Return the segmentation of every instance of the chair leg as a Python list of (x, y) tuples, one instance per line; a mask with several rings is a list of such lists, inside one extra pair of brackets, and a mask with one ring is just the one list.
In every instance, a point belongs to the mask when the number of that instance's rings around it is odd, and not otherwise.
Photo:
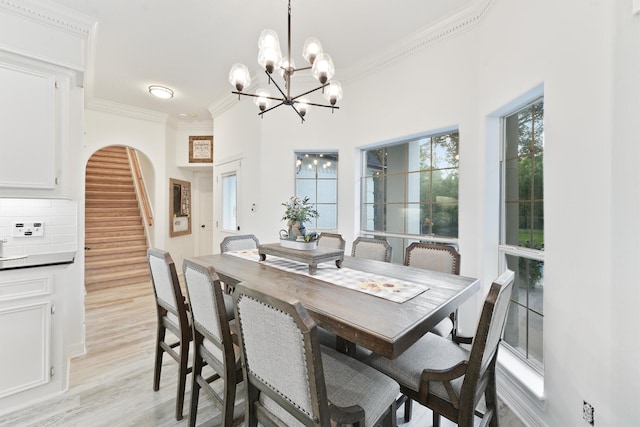
[(433, 412), (433, 427), (440, 427), (440, 414), (434, 411)]
[(186, 379), (188, 372), (188, 360), (189, 346), (188, 342), (181, 341), (180, 346), (180, 354), (178, 380), (177, 392), (176, 401), (176, 417), (177, 421), (182, 420), (183, 416), (184, 396), (185, 396)]
[(154, 392), (159, 390), (160, 381), (162, 365), (162, 359), (164, 350), (160, 344), (164, 342), (166, 330), (162, 325), (162, 321), (159, 317), (158, 321), (157, 332), (155, 355), (154, 377), (153, 388)]
[(408, 423), (411, 419), (412, 413), (412, 400), (411, 398), (407, 398), (404, 404), (404, 421)]
[(202, 359), (198, 355), (195, 346), (199, 344), (194, 342), (194, 357), (192, 375), (192, 384), (191, 399), (189, 419), (189, 427), (195, 427), (196, 423), (197, 412), (200, 386), (198, 382), (198, 378), (200, 378), (202, 373), (203, 363)]
[(487, 386), (485, 390), (485, 394), (486, 412), (484, 416), (491, 417), (488, 424), (491, 427), (498, 427), (499, 424), (498, 417), (497, 399), (495, 377), (495, 370), (493, 374), (494, 375), (490, 375)]

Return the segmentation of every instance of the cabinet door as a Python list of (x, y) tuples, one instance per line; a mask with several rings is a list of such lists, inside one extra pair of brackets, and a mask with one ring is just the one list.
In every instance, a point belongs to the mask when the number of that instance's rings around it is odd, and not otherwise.
[(2, 352), (0, 368), (0, 398), (6, 396), (47, 383), (49, 381), (50, 367), (51, 304), (46, 301), (22, 305), (18, 305), (0, 310), (0, 343), (2, 343)]
[(55, 189), (56, 141), (55, 76), (45, 73), (0, 63), (0, 135), (0, 187), (43, 189)]

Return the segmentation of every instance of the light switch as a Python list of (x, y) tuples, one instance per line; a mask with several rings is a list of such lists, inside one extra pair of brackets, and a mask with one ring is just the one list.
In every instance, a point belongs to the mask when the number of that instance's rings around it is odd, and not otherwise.
[(28, 222), (13, 222), (12, 235), (14, 237), (39, 237), (44, 236), (44, 222), (40, 221), (32, 221)]

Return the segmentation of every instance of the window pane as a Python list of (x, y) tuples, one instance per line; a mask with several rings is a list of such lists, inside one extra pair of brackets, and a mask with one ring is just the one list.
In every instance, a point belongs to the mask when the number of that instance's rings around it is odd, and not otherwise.
[(316, 181), (307, 179), (300, 179), (296, 181), (296, 195), (303, 197), (309, 197), (310, 201), (316, 201)]
[(317, 208), (319, 215), (316, 221), (317, 221), (316, 228), (321, 229), (337, 229), (337, 205), (333, 204), (329, 205), (325, 205), (319, 204)]
[(405, 204), (386, 204), (386, 224), (384, 224), (382, 231), (397, 233), (403, 233), (405, 230), (405, 215), (407, 210)]
[(529, 317), (528, 322), (528, 351), (529, 349), (528, 357), (529, 361), (540, 368), (543, 366), (543, 325), (544, 321), (543, 316), (530, 311), (528, 313)]
[(400, 203), (404, 202), (405, 198), (405, 182), (408, 177), (404, 174), (394, 174), (385, 176), (384, 185), (384, 202), (389, 203)]
[(432, 163), (434, 169), (454, 168), (458, 168), (458, 139), (457, 134), (454, 135), (448, 134), (437, 136), (432, 138)]
[(231, 175), (222, 176), (222, 229), (230, 231), (236, 231), (236, 189), (236, 174)]
[(337, 180), (317, 180), (317, 187), (318, 191), (317, 198), (318, 203), (336, 203), (337, 199)]
[(432, 205), (432, 209), (433, 215), (432, 219), (433, 225), (433, 232), (435, 235), (442, 236), (456, 237), (458, 234), (458, 207), (457, 203), (437, 203)]

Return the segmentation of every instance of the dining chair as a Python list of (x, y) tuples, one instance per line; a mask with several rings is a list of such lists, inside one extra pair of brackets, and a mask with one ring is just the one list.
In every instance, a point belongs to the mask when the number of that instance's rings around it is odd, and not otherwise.
[[(155, 297), (157, 317), (157, 328), (155, 348), (155, 358), (153, 390), (158, 392), (160, 385), (163, 355), (167, 354), (177, 362), (179, 366), (175, 414), (177, 420), (181, 420), (183, 416), (183, 411), (186, 377), (191, 370), (188, 366), (189, 344), (192, 340), (192, 332), (189, 320), (188, 306), (182, 293), (175, 265), (171, 256), (168, 252), (153, 248), (148, 248), (147, 255)], [(167, 329), (178, 340), (167, 342)]]
[[(224, 237), (220, 244), (220, 252), (223, 253), (231, 251), (257, 249), (259, 245), (259, 240), (254, 234), (246, 234), (244, 235), (235, 235)], [(233, 291), (233, 286), (223, 282), (223, 286), (225, 293), (230, 295)], [(232, 303), (229, 296), (229, 301), (227, 302), (227, 306), (232, 308)], [(231, 314), (231, 318), (233, 318), (235, 314)]]
[[(429, 270), (459, 275), (460, 271), (460, 255), (456, 249), (450, 246), (439, 244), (433, 244), (418, 242), (413, 242), (406, 248), (405, 255), (404, 265)], [(450, 335), (455, 336), (457, 323), (456, 320), (457, 314), (455, 311), (447, 318), (437, 324), (430, 332), (445, 337)]]
[[(507, 311), (514, 282), (514, 272), (507, 270), (493, 282), (486, 297), (470, 350), (464, 348), (453, 341), (434, 334), (428, 333), (397, 358), (392, 360), (373, 353), (364, 361), (399, 382), (402, 394), (433, 410), (433, 426), (439, 427), (441, 415), (463, 427), (473, 427), (475, 415), (483, 417), (481, 425), (498, 426), (495, 368), (499, 345), (506, 320)], [(484, 393), (486, 409), (483, 414), (475, 408)]]
[[(192, 314), (193, 354), (193, 370), (189, 425), (195, 427), (200, 389), (205, 390), (221, 409), (223, 426), (227, 427), (239, 425), (244, 418), (242, 413), (234, 418), (234, 409), (236, 398), (236, 387), (242, 380), (242, 370), (240, 362), (240, 355), (236, 353), (233, 343), (229, 321), (226, 311), (221, 284), (214, 268), (191, 259), (185, 259), (183, 263), (183, 271)], [(213, 375), (203, 375), (203, 369), (207, 365), (206, 373), (213, 371)], [(216, 385), (222, 381), (221, 388)]]
[(333, 233), (321, 232), (318, 237), (317, 244), (320, 247), (335, 249), (339, 249), (344, 250), (346, 246), (346, 242), (342, 236), (342, 235), (337, 233)]
[(392, 247), (386, 240), (363, 237), (357, 237), (352, 244), (352, 255), (353, 257), (370, 259), (387, 262), (391, 262), (392, 252)]
[(373, 426), (381, 422), (385, 426), (396, 426), (395, 400), (399, 392), (398, 384), (385, 375), (366, 365), (337, 351), (320, 345), (318, 341), (316, 324), (303, 306), (297, 301), (284, 301), (250, 288), (242, 281), (233, 293), (239, 331), (245, 387), (245, 425), (252, 427), (260, 425), (313, 426), (346, 425)]
[(247, 234), (245, 235), (236, 235), (228, 236), (223, 239), (220, 244), (220, 252), (223, 253), (230, 251), (242, 250), (247, 249), (257, 249), (259, 245), (259, 240), (255, 235), (251, 234)]

